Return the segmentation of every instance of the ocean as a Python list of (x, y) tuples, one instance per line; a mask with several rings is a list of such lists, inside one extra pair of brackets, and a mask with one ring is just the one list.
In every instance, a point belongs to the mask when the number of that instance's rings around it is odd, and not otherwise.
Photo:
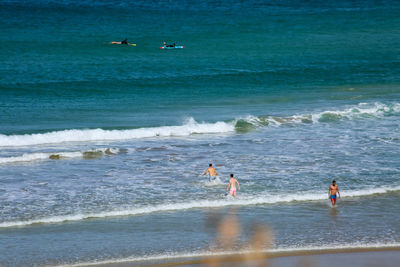
[[(400, 3), (396, 1), (341, 0), (337, 1), (266, 1), (248, 0), (206, 1), (2, 0), (0, 6), (0, 266), (82, 265), (87, 263), (156, 260), (230, 252), (217, 244), (217, 222), (228, 216), (239, 221), (242, 231), (231, 250), (235, 251), (246, 245), (256, 224), (266, 225), (273, 235), (272, 251), (353, 247), (400, 247), (400, 80)], [(327, 190), (333, 179), (337, 181), (341, 195), (336, 208), (331, 208)], [(236, 198), (225, 195), (230, 172), (234, 174), (242, 187)], [(219, 173), (219, 179), (211, 182), (203, 174), (211, 162)], [(184, 49), (160, 50), (163, 41), (184, 45)], [(126, 38), (137, 46), (111, 45), (110, 41), (121, 41)]]

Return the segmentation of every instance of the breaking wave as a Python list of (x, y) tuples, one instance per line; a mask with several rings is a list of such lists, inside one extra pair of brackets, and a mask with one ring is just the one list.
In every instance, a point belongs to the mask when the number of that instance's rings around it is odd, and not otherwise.
[(311, 114), (295, 115), (286, 117), (266, 116), (249, 116), (241, 118), (237, 118), (230, 121), (221, 121), (213, 123), (197, 122), (191, 117), (183, 125), (177, 126), (165, 126), (133, 129), (127, 130), (80, 129), (75, 129), (51, 132), (39, 134), (11, 135), (4, 135), (0, 134), (0, 147), (5, 147), (37, 145), (54, 143), (73, 142), (108, 141), (128, 140), (135, 139), (161, 137), (183, 137), (195, 134), (223, 134), (235, 132), (241, 133), (248, 132), (261, 127), (278, 127), (284, 125), (326, 123), (341, 120), (348, 120), (366, 118), (377, 118), (387, 116), (391, 116), (400, 114), (400, 103), (389, 104), (375, 103), (373, 104), (361, 103), (343, 110), (324, 111), (319, 113)]
[(360, 103), (360, 104), (341, 110), (328, 110), (313, 114), (309, 114), (295, 115), (286, 117), (266, 116), (249, 116), (235, 120), (235, 128), (237, 132), (247, 132), (257, 128), (266, 126), (277, 127), (284, 125), (305, 124), (312, 124), (333, 122), (341, 120), (352, 120), (366, 118), (376, 118), (400, 114), (400, 103), (389, 104), (375, 103), (374, 104)]
[(232, 124), (223, 122), (209, 123), (198, 123), (191, 117), (186, 123), (180, 126), (168, 126), (144, 128), (125, 130), (114, 130), (92, 129), (79, 130), (75, 129), (71, 130), (57, 131), (41, 134), (9, 135), (0, 135), (0, 146), (24, 146), (68, 142), (95, 141), (101, 141), (105, 140), (110, 141), (124, 140), (157, 137), (179, 137), (188, 136), (194, 134), (221, 133), (234, 132), (234, 127)]
[[(0, 228), (25, 226), (34, 224), (59, 223), (69, 221), (76, 221), (93, 218), (103, 218), (121, 216), (130, 216), (160, 212), (179, 211), (191, 209), (208, 208), (213, 208), (229, 206), (239, 206), (260, 205), (282, 203), (286, 203), (310, 201), (319, 201), (328, 199), (326, 193), (314, 192), (305, 192), (301, 195), (285, 194), (277, 194), (265, 193), (265, 195), (260, 194), (256, 197), (252, 196), (243, 196), (235, 199), (229, 198), (224, 198), (217, 200), (202, 200), (179, 203), (170, 203), (151, 206), (132, 207), (128, 209), (110, 211), (95, 213), (87, 213), (71, 215), (64, 215), (21, 221), (16, 221), (0, 222)], [(368, 189), (341, 191), (341, 195), (344, 199), (348, 198), (369, 196), (377, 194), (383, 194), (393, 192), (400, 191), (400, 186), (395, 186), (393, 187), (384, 187)]]

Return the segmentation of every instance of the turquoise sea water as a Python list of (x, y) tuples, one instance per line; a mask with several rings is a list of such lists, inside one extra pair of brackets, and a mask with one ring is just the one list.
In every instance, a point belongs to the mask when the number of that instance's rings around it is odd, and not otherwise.
[[(240, 241), (246, 240), (254, 222), (271, 226), (275, 236), (274, 249), (340, 246), (399, 246), (399, 229), (400, 167), (399, 163), (400, 127), (400, 4), (396, 1), (306, 1), (99, 1), (41, 1), (0, 1), (0, 8), (0, 234), (0, 264), (7, 266), (75, 264), (86, 262), (165, 257), (173, 255), (198, 255), (214, 251), (215, 228), (208, 219), (229, 214), (237, 216), (245, 229)], [(337, 180), (343, 197), (333, 212), (329, 206), (327, 191), (332, 178)], [(237, 176), (243, 188), (235, 200), (223, 195), (230, 172)], [(220, 174), (220, 180), (214, 184), (199, 176), (213, 162)], [(163, 41), (175, 42), (186, 49), (160, 50)], [(137, 47), (112, 45), (109, 41), (121, 41), (126, 37)]]

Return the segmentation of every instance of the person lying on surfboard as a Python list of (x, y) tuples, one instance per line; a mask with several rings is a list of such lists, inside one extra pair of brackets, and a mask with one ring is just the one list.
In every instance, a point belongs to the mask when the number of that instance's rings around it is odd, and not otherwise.
[(165, 43), (167, 42), (163, 42), (165, 48), (166, 47), (174, 47), (177, 45), (174, 43), (171, 45)]
[(124, 40), (120, 42), (114, 41), (110, 42), (110, 44), (116, 44), (125, 45), (129, 45), (136, 46), (136, 44), (134, 44), (128, 43), (128, 39), (126, 37)]

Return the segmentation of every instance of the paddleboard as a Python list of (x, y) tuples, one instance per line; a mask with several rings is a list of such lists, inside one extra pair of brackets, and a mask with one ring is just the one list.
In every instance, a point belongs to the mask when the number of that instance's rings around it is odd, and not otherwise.
[(166, 46), (162, 46), (162, 47), (159, 48), (162, 49), (182, 49), (185, 47), (183, 46), (176, 46), (170, 47)]

